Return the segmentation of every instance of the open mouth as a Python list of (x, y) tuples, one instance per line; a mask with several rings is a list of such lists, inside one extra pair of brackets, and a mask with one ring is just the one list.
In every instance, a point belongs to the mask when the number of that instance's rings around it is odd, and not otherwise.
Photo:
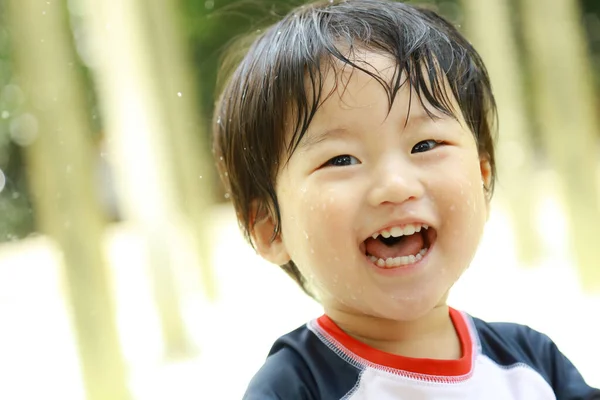
[(392, 268), (410, 265), (419, 262), (427, 253), (435, 241), (437, 234), (434, 228), (428, 226), (423, 224), (410, 224), (403, 227), (395, 227), (388, 230), (383, 230), (364, 241), (364, 251), (368, 259), (380, 268)]

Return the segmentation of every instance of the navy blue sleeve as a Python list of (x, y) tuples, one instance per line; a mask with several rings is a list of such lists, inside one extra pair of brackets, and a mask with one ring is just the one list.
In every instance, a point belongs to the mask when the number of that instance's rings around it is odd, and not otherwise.
[(251, 381), (242, 400), (311, 400), (316, 398), (311, 387), (313, 379), (309, 370), (303, 362), (301, 358), (296, 355), (292, 349), (288, 348), (282, 348), (275, 353), (270, 355)]
[(562, 354), (554, 343), (547, 336), (542, 335), (546, 341), (545, 345), (549, 360), (549, 376), (551, 384), (556, 394), (557, 400), (600, 400), (600, 390), (589, 387), (579, 372), (566, 356)]
[(538, 372), (548, 383), (552, 388), (558, 400), (600, 400), (600, 390), (590, 387), (579, 372), (566, 356), (562, 354), (556, 345), (549, 337), (526, 326), (508, 323), (487, 323), (474, 318), (475, 324), (479, 333), (483, 353), (499, 364), (507, 367), (519, 363), (524, 363)]
[(360, 379), (361, 369), (348, 362), (322, 342), (316, 335), (305, 326), (281, 337), (274, 343), (264, 364), (251, 381), (244, 396), (243, 400), (301, 400), (340, 399), (347, 395), (355, 386)]

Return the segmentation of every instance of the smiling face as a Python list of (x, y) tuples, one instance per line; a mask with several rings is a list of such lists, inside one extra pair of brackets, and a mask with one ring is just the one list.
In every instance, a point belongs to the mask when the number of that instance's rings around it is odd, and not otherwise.
[[(471, 262), (479, 242), (487, 216), (488, 203), (482, 183), (490, 179), (486, 161), (480, 158), (474, 138), (464, 121), (436, 113), (439, 118), (431, 119), (408, 84), (401, 88), (390, 111), (388, 98), (380, 83), (364, 72), (348, 69), (344, 72), (326, 74), (324, 93), (334, 92), (319, 109), (300, 145), (276, 177), (276, 192), (281, 214), (281, 235), (273, 242), (266, 240), (269, 229), (257, 223), (258, 250), (267, 259), (280, 265), (292, 259), (314, 288), (325, 309), (366, 315), (395, 320), (415, 320), (445, 301), (448, 291)], [(367, 52), (360, 63), (386, 80), (391, 80), (395, 66), (386, 56)]]

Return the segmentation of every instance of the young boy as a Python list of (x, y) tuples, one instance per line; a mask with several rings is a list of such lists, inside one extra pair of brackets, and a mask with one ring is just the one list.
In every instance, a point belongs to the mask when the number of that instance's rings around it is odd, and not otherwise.
[(257, 38), (226, 85), (215, 114), (215, 152), (224, 182), (231, 194), (241, 227), (262, 257), (281, 266), (305, 291), (322, 303), (325, 315), (278, 339), (265, 362), (248, 387), (245, 400), (298, 399), (561, 399), (600, 398), (549, 338), (522, 325), (487, 323), (445, 305), (449, 290), (471, 262), (485, 226), (495, 175), (493, 133), (496, 109), (487, 73), (478, 54), (453, 26), (434, 13), (411, 5), (381, 0), (338, 0), (300, 6)]

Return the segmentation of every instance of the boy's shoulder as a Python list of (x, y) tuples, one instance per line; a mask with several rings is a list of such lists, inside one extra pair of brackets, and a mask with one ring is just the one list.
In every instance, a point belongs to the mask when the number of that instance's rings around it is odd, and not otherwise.
[(325, 399), (342, 398), (358, 381), (361, 370), (350, 363), (342, 355), (324, 341), (319, 338), (318, 334), (308, 327), (316, 321), (312, 321), (277, 339), (272, 347), (264, 364), (252, 379), (243, 400), (308, 399)]

